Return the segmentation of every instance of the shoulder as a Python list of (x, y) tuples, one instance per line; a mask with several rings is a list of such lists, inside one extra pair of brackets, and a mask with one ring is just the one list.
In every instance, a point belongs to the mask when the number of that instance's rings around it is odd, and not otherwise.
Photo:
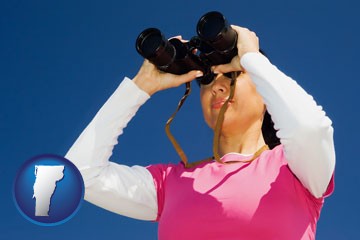
[(155, 179), (162, 179), (164, 180), (169, 173), (173, 170), (179, 169), (183, 168), (183, 164), (180, 162), (176, 164), (174, 163), (162, 163), (154, 164), (147, 166), (146, 167), (146, 168), (152, 175)]
[(281, 144), (280, 144), (275, 147), (261, 154), (259, 158), (260, 161), (266, 161), (270, 162), (274, 164), (287, 165), (287, 161), (284, 152), (284, 146)]

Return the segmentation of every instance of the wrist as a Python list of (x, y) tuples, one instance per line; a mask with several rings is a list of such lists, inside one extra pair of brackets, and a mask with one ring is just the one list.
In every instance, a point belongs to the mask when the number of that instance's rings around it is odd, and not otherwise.
[(132, 80), (142, 91), (146, 92), (149, 96), (153, 95), (156, 91), (156, 87), (155, 89), (154, 84), (143, 76), (139, 75), (136, 75)]

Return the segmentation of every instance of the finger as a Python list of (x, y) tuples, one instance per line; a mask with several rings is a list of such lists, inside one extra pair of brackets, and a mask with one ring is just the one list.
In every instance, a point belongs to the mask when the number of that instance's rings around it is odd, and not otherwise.
[(192, 52), (195, 56), (197, 54), (199, 50), (195, 48), (192, 50)]
[(233, 29), (235, 29), (238, 33), (242, 33), (251, 32), (251, 30), (245, 27), (235, 26), (237, 25), (231, 25)]
[(174, 39), (174, 38), (179, 40), (183, 43), (189, 42), (189, 40), (184, 39), (183, 40), (182, 35), (179, 35), (169, 38), (169, 40)]
[(232, 28), (238, 30), (246, 30), (247, 28), (242, 27), (235, 25), (231, 25)]
[(176, 35), (178, 36), (174, 36), (168, 39), (178, 38), (176, 39), (182, 40), (182, 35)]
[(219, 65), (215, 66), (212, 68), (213, 72), (217, 74), (218, 73), (226, 73), (234, 71), (235, 71), (239, 70), (236, 68), (231, 64), (221, 64), (223, 65)]

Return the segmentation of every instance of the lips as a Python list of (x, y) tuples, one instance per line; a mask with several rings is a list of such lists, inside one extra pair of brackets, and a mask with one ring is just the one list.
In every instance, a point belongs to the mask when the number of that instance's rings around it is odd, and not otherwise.
[[(227, 99), (216, 99), (216, 100), (212, 102), (211, 107), (213, 109), (219, 109), (223, 106)], [(234, 101), (232, 99), (228, 104), (230, 104)]]

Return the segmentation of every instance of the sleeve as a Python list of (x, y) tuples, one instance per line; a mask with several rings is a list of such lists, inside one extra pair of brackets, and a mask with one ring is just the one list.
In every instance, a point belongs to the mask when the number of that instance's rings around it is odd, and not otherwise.
[(170, 172), (172, 167), (171, 164), (157, 164), (153, 165), (147, 166), (147, 170), (152, 174), (157, 194), (157, 202), (158, 208), (157, 217), (154, 221), (159, 221), (160, 218), (164, 207), (165, 199), (165, 188), (166, 184), (165, 184), (168, 173)]
[(296, 82), (276, 68), (266, 57), (259, 53), (247, 53), (241, 59), (241, 64), (250, 76), (263, 100), (274, 123), (274, 127), (278, 130), (277, 135), (284, 147), (284, 153), (290, 169), (307, 189), (317, 198), (321, 197), (326, 193), (335, 168), (335, 152), (334, 147), (332, 122), (326, 115), (321, 106), (317, 105), (312, 96), (306, 93)]
[(145, 220), (152, 220), (156, 219), (157, 213), (157, 197), (153, 179), (151, 174), (145, 167), (137, 166), (130, 167), (109, 161), (114, 147), (117, 143), (118, 136), (122, 134), (123, 130), (139, 108), (144, 103), (149, 99), (149, 95), (141, 90), (129, 79), (125, 78), (116, 90), (101, 108), (92, 120), (78, 138), (67, 153), (65, 157), (74, 163), (80, 171), (84, 180), (85, 186), (85, 200), (110, 211), (130, 217)]

